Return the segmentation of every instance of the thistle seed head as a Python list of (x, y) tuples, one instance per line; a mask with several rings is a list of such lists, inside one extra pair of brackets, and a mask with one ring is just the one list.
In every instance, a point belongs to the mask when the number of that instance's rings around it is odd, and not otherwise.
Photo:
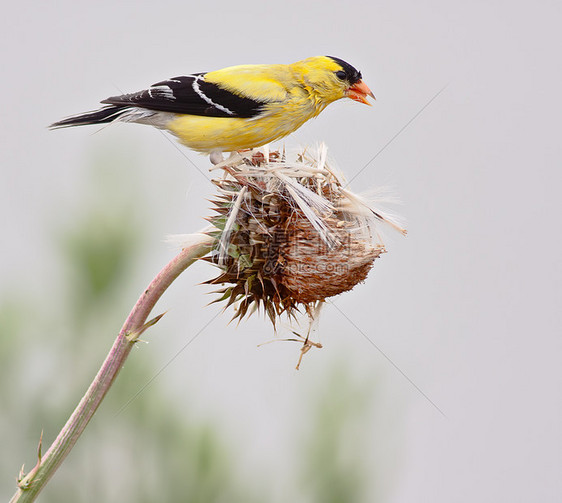
[(263, 308), (273, 323), (284, 313), (290, 318), (303, 311), (312, 316), (316, 303), (351, 289), (358, 283), (364, 281), (374, 262), (385, 250), (377, 228), (384, 222), (404, 232), (387, 216), (371, 208), (359, 197), (348, 190), (342, 175), (328, 163), (326, 146), (322, 145), (317, 149), (304, 151), (289, 161), (284, 153), (272, 152), (262, 148), (236, 154), (214, 167), (223, 174), (212, 181), (219, 189), (212, 202), (215, 215), (209, 219), (214, 229), (211, 233), (215, 239), (215, 248), (207, 260), (218, 266), (222, 272), (207, 283), (223, 285), (215, 302), (223, 301), (236, 307), (234, 318), (241, 318)]

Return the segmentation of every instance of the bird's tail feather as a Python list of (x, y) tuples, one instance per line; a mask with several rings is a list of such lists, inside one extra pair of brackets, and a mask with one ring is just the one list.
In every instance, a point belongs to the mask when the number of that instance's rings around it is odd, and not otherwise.
[(130, 112), (130, 107), (115, 105), (110, 105), (96, 110), (75, 115), (66, 118), (54, 123), (49, 126), (49, 129), (53, 129), (84, 125), (103, 124), (118, 120), (121, 116)]

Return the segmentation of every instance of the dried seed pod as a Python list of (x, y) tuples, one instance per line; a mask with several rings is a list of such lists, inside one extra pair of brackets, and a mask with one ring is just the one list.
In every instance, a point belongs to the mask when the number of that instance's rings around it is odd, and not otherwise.
[(222, 178), (213, 180), (218, 188), (218, 194), (212, 201), (216, 215), (209, 219), (216, 229), (212, 234), (217, 238), (214, 253), (207, 259), (221, 268), (221, 274), (207, 283), (225, 285), (216, 301), (226, 301), (227, 306), (236, 304), (235, 318), (241, 318), (262, 307), (274, 324), (279, 316), (284, 313), (290, 317), (303, 310), (311, 315), (317, 302), (351, 289), (358, 283), (364, 281), (374, 262), (385, 250), (376, 228), (378, 223), (385, 222), (405, 232), (381, 213), (371, 209), (358, 197), (346, 189), (342, 175), (329, 166), (326, 160), (326, 148), (322, 145), (317, 151), (301, 153), (291, 162), (278, 152), (269, 153), (261, 149), (236, 154), (215, 167), (224, 171)]

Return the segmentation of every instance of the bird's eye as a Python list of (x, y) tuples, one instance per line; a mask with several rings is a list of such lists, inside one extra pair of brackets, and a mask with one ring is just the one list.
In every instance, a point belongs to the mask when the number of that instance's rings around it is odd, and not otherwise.
[(341, 80), (345, 80), (347, 76), (345, 72), (343, 71), (339, 71), (335, 72), (336, 77)]

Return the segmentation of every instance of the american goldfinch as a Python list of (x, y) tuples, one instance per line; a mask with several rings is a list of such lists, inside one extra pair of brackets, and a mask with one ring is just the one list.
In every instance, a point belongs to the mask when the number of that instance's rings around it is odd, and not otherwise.
[(336, 57), (320, 56), (306, 59), (292, 64), (254, 65), (233, 66), (220, 70), (177, 77), (157, 83), (143, 91), (108, 98), (102, 101), (106, 106), (97, 110), (72, 116), (52, 124), (49, 128), (60, 128), (80, 125), (101, 124), (117, 121), (147, 124), (169, 131), (188, 147), (201, 153), (217, 154), (257, 147), (286, 136), (323, 111), (328, 104), (345, 97), (368, 105), (367, 96), (375, 97), (363, 80), (361, 73), (348, 63)]

